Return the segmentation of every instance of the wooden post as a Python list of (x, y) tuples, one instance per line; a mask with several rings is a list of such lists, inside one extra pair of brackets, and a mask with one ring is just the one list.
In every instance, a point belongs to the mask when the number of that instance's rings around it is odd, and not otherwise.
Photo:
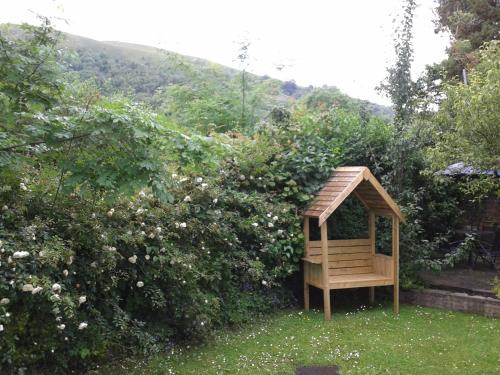
[(329, 283), (328, 266), (328, 239), (327, 222), (325, 221), (321, 226), (321, 234), (322, 256), (322, 280), (323, 286), (324, 308), (324, 316), (325, 320), (331, 320), (330, 295)]
[[(305, 245), (304, 252), (304, 256), (307, 257), (308, 255), (308, 250), (310, 237), (309, 226), (309, 221), (310, 221), (308, 216), (304, 216), (304, 241)], [(309, 294), (308, 274), (307, 276), (306, 273), (305, 268), (304, 270), (304, 307), (305, 311), (309, 311), (310, 307), (309, 302), (310, 299)], [(309, 265), (308, 264), (304, 264), (304, 268), (309, 267)]]
[[(375, 215), (374, 213), (371, 209), (369, 212), (369, 218), (368, 225), (369, 235), (371, 250), (372, 258), (375, 254), (375, 244), (376, 238)], [(374, 304), (375, 296), (375, 287), (369, 287), (369, 304), (372, 305)]]
[(393, 309), (395, 314), (399, 314), (399, 219), (396, 215), (392, 215), (392, 251), (393, 265), (394, 299), (393, 303), (394, 303)]

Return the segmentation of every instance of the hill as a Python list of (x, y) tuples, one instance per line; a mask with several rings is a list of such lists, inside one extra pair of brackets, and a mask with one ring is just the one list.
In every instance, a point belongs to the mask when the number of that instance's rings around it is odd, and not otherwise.
[[(94, 79), (105, 92), (124, 92), (133, 94), (137, 99), (151, 102), (157, 90), (170, 85), (185, 85), (192, 86), (194, 82), (218, 80), (227, 84), (240, 76), (241, 71), (199, 58), (187, 56), (157, 48), (129, 43), (112, 41), (102, 42), (70, 34), (65, 34), (63, 45), (76, 53), (71, 60), (67, 60), (67, 65), (69, 69), (77, 72), (82, 79)], [(326, 87), (318, 88), (297, 86), (293, 81), (284, 82), (264, 76), (258, 76), (246, 73), (249, 80), (249, 86), (262, 84), (267, 81), (267, 86), (280, 89), (272, 92), (272, 105), (291, 106), (296, 100), (318, 91), (322, 92), (323, 97), (331, 99), (331, 104), (336, 102), (355, 110), (360, 110), (363, 106), (370, 114), (387, 119), (392, 117), (392, 112), (390, 108), (366, 101), (353, 98), (341, 93), (336, 87)], [(223, 83), (219, 89), (224, 89)]]
[[(99, 41), (67, 33), (61, 33), (61, 46), (68, 52), (61, 55), (62, 66), (69, 72), (75, 73), (80, 79), (94, 81), (104, 95), (111, 95), (121, 93), (132, 96), (135, 100), (145, 102), (152, 105), (154, 109), (173, 117), (178, 121), (187, 123), (194, 120), (186, 114), (193, 111), (203, 113), (216, 108), (223, 108), (226, 113), (233, 112), (232, 119), (208, 119), (207, 122), (237, 122), (241, 112), (246, 112), (246, 121), (255, 123), (267, 116), (272, 108), (276, 106), (290, 108), (296, 105), (303, 105), (312, 110), (319, 110), (333, 106), (338, 106), (363, 115), (376, 116), (390, 121), (393, 112), (390, 108), (366, 101), (349, 97), (335, 87), (301, 87), (293, 81), (282, 81), (265, 76), (259, 76), (246, 72), (245, 92), (246, 96), (245, 108), (241, 110), (241, 71), (205, 60), (149, 46), (113, 41)], [(9, 25), (10, 32), (14, 35), (18, 34), (19, 28), (15, 25)], [(212, 99), (209, 104), (203, 100), (208, 96)]]

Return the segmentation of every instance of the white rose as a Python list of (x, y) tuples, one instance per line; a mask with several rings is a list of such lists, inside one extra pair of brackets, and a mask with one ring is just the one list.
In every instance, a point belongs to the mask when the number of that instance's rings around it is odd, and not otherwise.
[(33, 295), (38, 293), (42, 291), (43, 289), (43, 287), (39, 286), (35, 287), (32, 291), (32, 293)]
[(81, 304), (85, 303), (87, 299), (86, 300), (86, 296), (80, 296), (78, 300), (79, 302), (79, 304)]
[(32, 284), (25, 284), (24, 286), (23, 284), (22, 291), (25, 292), (31, 292), (35, 289), (34, 288)]
[(6, 298), (2, 298), (0, 301), (0, 305), (6, 305), (10, 303), (10, 299)]
[(115, 210), (113, 209), (115, 208), (111, 208), (107, 213), (108, 218), (109, 217), (112, 217), (113, 215)]
[(273, 219), (273, 221), (277, 221), (278, 220), (278, 216), (274, 216)]
[(213, 201), (214, 204), (217, 204), (218, 203), (218, 199), (216, 198), (214, 198)]
[(19, 186), (21, 190), (26, 191), (27, 189), (27, 188), (24, 183), (21, 182)]
[(262, 280), (261, 284), (262, 282), (262, 285), (266, 286), (267, 285), (267, 281), (266, 280)]
[(66, 324), (59, 324), (61, 325), (57, 325), (57, 328), (60, 330), (64, 330), (66, 326), (64, 325)]
[(81, 322), (78, 327), (79, 330), (82, 330), (88, 327), (88, 324), (85, 322)]
[(61, 285), (57, 283), (54, 283), (52, 286), (52, 291), (56, 293), (60, 292), (61, 290)]
[(186, 228), (187, 226), (188, 225), (184, 222), (183, 222), (179, 224), (180, 228)]
[(259, 224), (255, 222), (253, 223), (252, 224), (253, 227), (257, 227), (258, 225)]
[(145, 259), (148, 260), (150, 260), (150, 255), (145, 255)]
[(137, 255), (134, 255), (130, 257), (129, 256), (128, 260), (130, 263), (135, 264), (137, 260)]
[(142, 288), (144, 285), (145, 284), (141, 281), (138, 281), (136, 285), (137, 285), (138, 288)]
[(4, 327), (3, 324), (0, 324), (0, 332), (3, 332), (4, 331)]
[(16, 251), (15, 253), (14, 251), (13, 258), (16, 259), (21, 259), (26, 257), (29, 256), (29, 252), (25, 251)]
[(206, 183), (202, 183), (201, 186), (202, 189), (204, 189), (208, 187), (208, 184)]
[(196, 183), (202, 183), (203, 179), (202, 177), (197, 177), (195, 180)]
[(191, 197), (188, 195), (187, 197), (186, 195), (183, 201), (186, 202), (191, 202)]
[(271, 221), (270, 223), (269, 221), (268, 226), (270, 228), (274, 227), (274, 225)]
[(63, 269), (63, 274), (66, 278), (69, 274), (69, 271), (66, 269), (64, 271)]

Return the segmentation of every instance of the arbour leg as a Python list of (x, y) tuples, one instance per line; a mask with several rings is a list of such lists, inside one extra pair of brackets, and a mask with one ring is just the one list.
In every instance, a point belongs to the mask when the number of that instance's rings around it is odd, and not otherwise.
[(372, 305), (374, 304), (375, 298), (375, 287), (369, 287), (369, 304)]
[(304, 307), (305, 311), (309, 311), (310, 307), (310, 302), (309, 289), (309, 285), (305, 280), (304, 283)]
[(399, 285), (397, 284), (394, 285), (393, 302), (393, 311), (395, 315), (399, 314)]
[(331, 316), (330, 289), (326, 288), (323, 289), (324, 307), (324, 319), (327, 320), (331, 320)]

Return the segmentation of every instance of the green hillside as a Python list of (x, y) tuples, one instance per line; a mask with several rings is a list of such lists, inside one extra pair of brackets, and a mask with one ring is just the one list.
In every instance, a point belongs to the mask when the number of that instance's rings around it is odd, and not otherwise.
[[(168, 113), (173, 112), (170, 94), (179, 92), (182, 88), (186, 89), (205, 90), (224, 97), (239, 97), (241, 90), (241, 71), (202, 59), (183, 55), (153, 47), (121, 42), (102, 42), (69, 34), (64, 34), (62, 45), (74, 53), (67, 55), (64, 62), (68, 70), (76, 72), (84, 80), (93, 79), (105, 94), (120, 92), (131, 94), (138, 100), (145, 101), (157, 108), (163, 108)], [(357, 112), (366, 113), (387, 119), (391, 119), (392, 113), (390, 108), (347, 96), (334, 87), (313, 88), (299, 86), (292, 81), (285, 82), (265, 76), (259, 76), (247, 73), (248, 107), (254, 120), (262, 119), (273, 106), (291, 107), (299, 102), (315, 108), (320, 104), (324, 107), (339, 105)], [(174, 106), (176, 111), (180, 110), (178, 106)]]

